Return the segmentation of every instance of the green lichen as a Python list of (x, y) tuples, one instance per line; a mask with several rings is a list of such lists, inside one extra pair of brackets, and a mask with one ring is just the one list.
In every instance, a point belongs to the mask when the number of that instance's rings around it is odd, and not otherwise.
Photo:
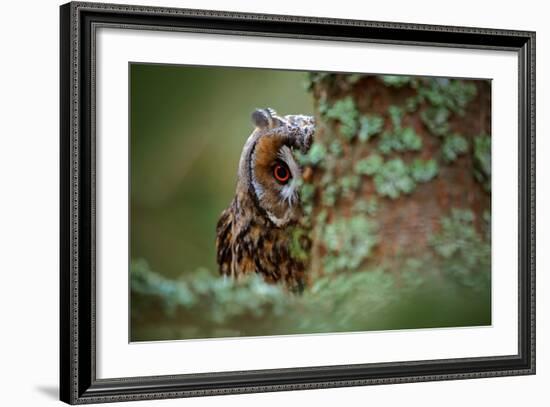
[(313, 200), (313, 199), (315, 192), (315, 187), (314, 185), (310, 183), (306, 183), (302, 181), (299, 185), (300, 196), (302, 204), (310, 204)]
[(299, 151), (296, 151), (296, 156), (301, 165), (306, 166), (311, 166), (313, 167), (321, 165), (327, 154), (327, 150), (324, 144), (316, 142), (314, 142), (308, 152), (304, 154)]
[(384, 120), (381, 116), (377, 115), (370, 115), (368, 116), (361, 116), (359, 120), (359, 128), (358, 139), (362, 142), (366, 142), (373, 136), (381, 132), (384, 124)]
[(486, 191), (491, 191), (491, 140), (489, 136), (485, 135), (481, 135), (474, 138), (474, 143), (473, 147), (474, 153), (473, 157), (474, 159), (474, 175), (477, 181), (481, 183)]
[(404, 108), (407, 112), (411, 113), (415, 112), (418, 108), (422, 101), (422, 97), (417, 94), (411, 96), (406, 99), (404, 104)]
[(313, 211), (313, 197), (314, 199), (316, 189), (314, 185), (310, 183), (306, 183), (300, 180), (298, 183), (298, 187), (301, 204), (304, 215), (302, 218), (302, 223), (305, 225), (310, 225), (311, 221), (310, 217)]
[(340, 157), (342, 155), (343, 151), (343, 147), (341, 141), (337, 139), (330, 141), (329, 148), (329, 152), (336, 157)]
[(358, 118), (359, 114), (354, 101), (352, 97), (349, 96), (337, 101), (325, 112), (326, 118), (338, 121), (340, 125), (340, 132), (347, 140), (351, 140), (356, 135), (358, 128)]
[(182, 282), (177, 284), (169, 284), (168, 281), (159, 274), (151, 273), (148, 263), (143, 258), (132, 262), (130, 269), (131, 279), (131, 291), (141, 293), (146, 295), (159, 296), (164, 298), (164, 311), (171, 316), (175, 313), (176, 307), (179, 305), (187, 307), (193, 305), (197, 300), (197, 296), (189, 285)]
[(483, 228), (485, 236), (486, 241), (489, 242), (491, 241), (491, 225), (492, 227), (491, 218), (491, 211), (487, 209), (485, 210), (484, 210), (482, 215), (483, 223)]
[(322, 195), (322, 205), (330, 207), (334, 206), (338, 197), (339, 192), (339, 188), (336, 185), (332, 184), (328, 184), (324, 189)]
[(325, 171), (322, 176), (320, 184), (321, 184), (321, 187), (325, 188), (330, 185), (334, 183), (334, 176), (332, 171)]
[(439, 169), (437, 162), (433, 159), (427, 160), (415, 159), (410, 166), (410, 172), (413, 179), (417, 182), (427, 182), (431, 180), (438, 175)]
[(419, 151), (422, 147), (422, 140), (412, 127), (402, 127), (402, 120), (404, 112), (403, 108), (393, 105), (388, 108), (388, 112), (393, 127), (393, 131), (387, 131), (382, 134), (378, 147), (379, 151), (385, 154), (389, 154), (393, 151), (397, 152), (412, 151)]
[(447, 135), (450, 129), (449, 118), (451, 113), (449, 109), (443, 106), (430, 106), (421, 112), (420, 115), (423, 122), (432, 134), (438, 136), (442, 136)]
[(356, 162), (354, 169), (357, 174), (363, 175), (367, 175), (371, 176), (377, 173), (382, 168), (383, 164), (383, 159), (380, 155), (376, 154), (372, 154), (368, 157), (360, 160)]
[(410, 84), (412, 80), (410, 76), (392, 75), (383, 75), (379, 76), (380, 79), (385, 85), (393, 87), (400, 88)]
[(330, 273), (345, 271), (351, 271), (357, 269), (371, 253), (377, 242), (376, 227), (375, 223), (366, 216), (357, 214), (349, 218), (339, 218), (325, 226), (322, 237), (322, 241), (327, 252), (323, 259), (323, 264), (325, 272)]
[(443, 158), (448, 164), (456, 160), (458, 156), (467, 152), (469, 147), (468, 142), (464, 137), (456, 133), (446, 136), (441, 149)]
[(388, 161), (384, 164), (380, 171), (378, 171), (374, 177), (374, 182), (377, 192), (382, 196), (386, 196), (394, 199), (398, 197), (403, 193), (408, 194), (412, 192), (416, 185), (414, 180), (410, 174), (407, 166), (401, 159), (397, 158)]
[(328, 79), (329, 79), (333, 78), (333, 74), (329, 73), (321, 72), (309, 72), (304, 82), (304, 87), (307, 91), (311, 91), (314, 87), (316, 85)]
[(473, 83), (460, 80), (444, 78), (432, 78), (420, 80), (416, 95), (408, 103), (409, 107), (417, 108), (422, 102), (427, 104), (425, 109), (421, 111), (420, 116), (424, 124), (430, 133), (439, 137), (444, 137), (443, 144), (441, 150), (444, 161), (451, 163), (461, 154), (465, 153), (468, 148), (468, 143), (466, 139), (458, 134), (451, 134), (451, 127), (450, 120), (453, 114), (463, 116), (469, 103), (474, 99), (477, 93), (477, 86)]
[(326, 117), (326, 114), (329, 109), (330, 109), (330, 105), (327, 101), (326, 98), (323, 97), (319, 100), (318, 105), (318, 111), (320, 116), (322, 117)]
[(355, 202), (352, 208), (353, 212), (358, 214), (375, 215), (379, 209), (379, 204), (377, 198), (373, 196), (367, 199), (360, 199)]
[(315, 223), (317, 227), (321, 227), (322, 228), (326, 222), (328, 217), (328, 213), (326, 209), (321, 209), (317, 214), (315, 220), (316, 221)]
[(388, 113), (392, 123), (393, 127), (396, 131), (401, 129), (401, 125), (402, 119), (404, 112), (402, 108), (398, 106), (394, 105), (392, 105), (388, 107)]
[(353, 85), (357, 83), (363, 76), (366, 76), (363, 74), (347, 74), (346, 76), (345, 74), (345, 79), (349, 84)]
[[(406, 261), (400, 269), (401, 277), (387, 271), (385, 264), (359, 266), (356, 271), (328, 274), (314, 278), (299, 296), (287, 291), (281, 285), (266, 283), (260, 275), (252, 273), (239, 279), (222, 278), (219, 274), (204, 270), (196, 272), (182, 271), (180, 279), (171, 279), (150, 269), (144, 261), (131, 261), (130, 272), (131, 300), (131, 341), (170, 340), (241, 336), (254, 336), (332, 332), (351, 332), (434, 327), (487, 325), (491, 323), (490, 290), (469, 289), (458, 285), (451, 278), (440, 279), (440, 265), (425, 261)], [(490, 268), (478, 272), (489, 274)]]
[(477, 89), (474, 83), (454, 79), (442, 78), (431, 78), (423, 80), (418, 89), (418, 94), (422, 100), (425, 100), (433, 106), (438, 107), (444, 107), (457, 114), (464, 115), (467, 104), (477, 95)]
[(343, 176), (345, 177), (340, 178), (340, 189), (342, 193), (342, 195), (346, 196), (350, 196), (359, 188), (361, 180), (359, 176), (352, 174), (354, 175)]
[(422, 141), (418, 134), (411, 127), (407, 127), (402, 130), (399, 136), (400, 142), (402, 146), (401, 149), (396, 151), (419, 151), (422, 147)]
[[(152, 272), (145, 260), (133, 260), (130, 266), (130, 284), (132, 295), (132, 311), (142, 315), (153, 307), (159, 310), (169, 318), (174, 318), (181, 314), (200, 312), (202, 323), (220, 324), (238, 315), (260, 316), (265, 313), (281, 315), (286, 306), (283, 299), (287, 296), (282, 287), (268, 284), (258, 275), (247, 276), (238, 282), (234, 280), (224, 279), (206, 269), (199, 269), (191, 273), (183, 273), (193, 277), (171, 280), (160, 274)], [(138, 308), (137, 295), (142, 299), (141, 308)]]
[(392, 152), (419, 151), (422, 147), (422, 140), (418, 134), (410, 127), (400, 129), (393, 132), (384, 132), (381, 137), (380, 141), (378, 145), (378, 150), (384, 154), (388, 155)]
[(430, 243), (441, 262), (441, 269), (449, 276), (461, 284), (475, 290), (486, 290), (490, 285), (491, 248), (489, 243), (483, 240), (474, 225), (475, 217), (473, 211), (454, 208), (449, 215), (441, 219), (441, 231), (430, 239)]
[(310, 239), (309, 232), (306, 228), (299, 226), (294, 226), (289, 230), (290, 237), (289, 248), (290, 254), (292, 258), (298, 261), (304, 262), (308, 260), (309, 256)]

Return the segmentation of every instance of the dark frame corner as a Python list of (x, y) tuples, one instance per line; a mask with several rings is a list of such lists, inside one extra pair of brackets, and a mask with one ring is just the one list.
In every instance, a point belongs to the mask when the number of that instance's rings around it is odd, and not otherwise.
[[(76, 2), (60, 6), (60, 235), (60, 397), (62, 401), (73, 404), (303, 389), (516, 375), (535, 374), (535, 32), (443, 26), (272, 15), (267, 15)], [(519, 240), (519, 353), (510, 356), (343, 366), (310, 367), (287, 369), (111, 379), (97, 379), (95, 372), (95, 343), (94, 186), (94, 53), (93, 45), (94, 27), (99, 25), (121, 26), (142, 29), (170, 30), (341, 41), (355, 41), (424, 46), (454, 47), (516, 51), (519, 57)]]

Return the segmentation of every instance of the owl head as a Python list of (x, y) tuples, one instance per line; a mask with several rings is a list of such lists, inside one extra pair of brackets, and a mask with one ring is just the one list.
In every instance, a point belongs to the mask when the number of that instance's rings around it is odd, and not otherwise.
[(297, 220), (301, 212), (299, 193), (299, 187), (302, 173), (301, 168), (294, 155), (296, 150), (306, 153), (310, 148), (315, 130), (313, 117), (301, 115), (278, 116), (272, 108), (256, 109), (252, 114), (252, 121), (255, 127), (244, 146), (240, 159), (238, 188), (244, 194), (248, 194), (262, 214), (270, 220), (276, 227), (281, 227)]

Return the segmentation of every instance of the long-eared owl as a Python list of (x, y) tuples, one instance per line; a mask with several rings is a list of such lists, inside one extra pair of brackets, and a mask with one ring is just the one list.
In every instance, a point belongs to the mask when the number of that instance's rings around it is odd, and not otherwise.
[(310, 149), (315, 129), (313, 116), (293, 115), (280, 116), (272, 109), (256, 109), (252, 114), (252, 120), (255, 128), (244, 145), (239, 162), (236, 194), (228, 208), (223, 211), (217, 225), (217, 236), (216, 240), (217, 260), (221, 274), (235, 278), (252, 273), (261, 274), (267, 282), (282, 282), (293, 291), (301, 291), (304, 285), (306, 263), (293, 258), (290, 251), (290, 228), (297, 223), (302, 215), (299, 193), (302, 170), (294, 155), (295, 149), (305, 153)]

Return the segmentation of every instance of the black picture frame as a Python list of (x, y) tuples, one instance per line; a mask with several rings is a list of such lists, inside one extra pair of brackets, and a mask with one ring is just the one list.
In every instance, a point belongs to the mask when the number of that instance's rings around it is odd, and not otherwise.
[[(501, 376), (535, 374), (535, 32), (350, 20), (134, 6), (73, 2), (60, 6), (60, 191), (60, 397), (62, 401), (73, 404), (289, 390)], [(516, 51), (519, 58), (519, 165), (518, 169), (519, 231), (518, 295), (519, 301), (519, 348), (517, 354), (506, 356), (329, 366), (214, 373), (103, 379), (96, 379), (95, 308), (95, 116), (94, 34), (98, 26), (114, 26), (130, 29), (169, 30), (224, 34), (366, 42), (410, 45)]]

